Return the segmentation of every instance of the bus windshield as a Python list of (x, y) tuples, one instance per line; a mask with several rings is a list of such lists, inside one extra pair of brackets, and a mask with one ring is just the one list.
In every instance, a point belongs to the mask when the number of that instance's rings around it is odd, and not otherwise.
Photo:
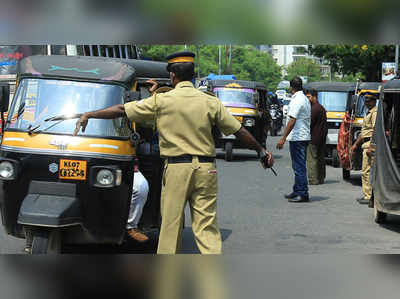
[(347, 92), (318, 92), (318, 100), (321, 105), (327, 110), (325, 111), (338, 112), (345, 112), (346, 110), (346, 106), (347, 102), (348, 94)]
[[(27, 131), (36, 126), (40, 125), (40, 130), (47, 133), (68, 134), (73, 134), (77, 119), (69, 119), (58, 122), (56, 121), (49, 121), (45, 122), (46, 119), (56, 116), (63, 115), (68, 115), (101, 109), (114, 105), (124, 103), (124, 90), (121, 86), (84, 82), (80, 82), (60, 80), (36, 79), (23, 79), (19, 84), (16, 95), (9, 112), (6, 129), (11, 130)], [(126, 118), (120, 118), (112, 120), (91, 119), (84, 133), (80, 132), (80, 135), (108, 137), (128, 137), (129, 133), (128, 122)]]

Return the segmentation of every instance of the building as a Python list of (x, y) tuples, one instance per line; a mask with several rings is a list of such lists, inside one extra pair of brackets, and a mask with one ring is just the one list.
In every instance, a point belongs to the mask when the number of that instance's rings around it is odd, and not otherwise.
[(330, 66), (325, 64), (324, 60), (318, 57), (313, 56), (308, 53), (308, 45), (271, 45), (271, 53), (275, 61), (278, 65), (283, 67), (282, 72), (283, 77), (287, 75), (287, 67), (292, 63), (302, 58), (313, 59), (316, 63), (320, 65), (321, 69), (321, 75), (324, 77), (329, 77), (330, 73)]

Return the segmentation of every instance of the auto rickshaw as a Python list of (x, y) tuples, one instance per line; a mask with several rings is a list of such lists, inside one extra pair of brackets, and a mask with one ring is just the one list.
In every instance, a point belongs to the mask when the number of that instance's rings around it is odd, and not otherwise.
[[(265, 147), (267, 134), (271, 120), (266, 103), (267, 103), (267, 88), (263, 83), (250, 81), (232, 80), (211, 80), (207, 82), (208, 91), (213, 92), (230, 112), (233, 116), (239, 120), (242, 124), (255, 138), (261, 145)], [(221, 148), (225, 150), (225, 160), (230, 162), (233, 158), (233, 148), (246, 148), (234, 135), (226, 136), (215, 128), (214, 133), (215, 144), (216, 148)]]
[[(149, 96), (144, 82), (149, 78), (154, 78), (162, 84), (170, 82), (165, 63), (107, 58), (74, 56), (32, 56), (22, 60), (19, 65), (16, 92), (10, 107), (0, 148), (0, 178), (3, 184), (3, 196), (0, 200), (2, 222), (7, 234), (20, 238), (25, 238), (33, 253), (60, 252), (63, 244), (123, 244), (125, 237), (125, 228), (130, 205), (133, 181), (133, 160), (138, 155), (142, 172), (149, 181), (150, 192), (141, 220), (143, 229), (158, 229), (160, 225), (160, 196), (162, 164), (150, 124), (141, 128), (125, 118), (110, 120), (94, 119), (89, 122), (85, 132), (72, 136), (77, 119), (82, 113), (140, 99)], [(2, 88), (1, 107), (3, 112), (7, 110), (8, 104), (6, 90)]]
[(362, 169), (362, 150), (360, 146), (351, 156), (350, 149), (351, 151), (351, 146), (361, 133), (364, 118), (367, 112), (367, 109), (364, 104), (365, 98), (365, 94), (375, 94), (379, 99), (379, 89), (382, 83), (378, 82), (362, 82), (357, 85), (357, 94), (348, 99), (345, 117), (339, 132), (339, 140), (342, 140), (338, 144), (338, 149), (343, 178), (345, 180), (350, 178), (351, 169), (352, 170), (358, 171)]
[(318, 93), (318, 102), (324, 107), (327, 112), (328, 132), (326, 143), (326, 154), (325, 156), (326, 160), (330, 162), (333, 167), (339, 167), (340, 163), (337, 149), (339, 129), (345, 115), (347, 103), (355, 93), (356, 84), (348, 82), (326, 82), (323, 81), (319, 82), (312, 82), (304, 85), (304, 90), (316, 90)]
[(383, 84), (380, 95), (380, 101), (378, 105), (378, 111), (374, 133), (371, 141), (376, 144), (375, 161), (371, 169), (371, 181), (373, 192), (373, 196), (374, 218), (375, 222), (380, 224), (385, 222), (388, 214), (400, 215), (400, 80), (390, 80)]

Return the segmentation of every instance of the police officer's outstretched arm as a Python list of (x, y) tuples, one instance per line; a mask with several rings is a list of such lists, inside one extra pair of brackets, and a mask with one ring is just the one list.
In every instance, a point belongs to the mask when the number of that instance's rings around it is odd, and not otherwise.
[(115, 105), (101, 110), (93, 111), (84, 113), (77, 122), (75, 130), (73, 134), (75, 137), (79, 132), (80, 128), (82, 128), (82, 132), (85, 132), (86, 127), (90, 118), (103, 119), (112, 119), (121, 117), (126, 116), (125, 111), (124, 105), (120, 104), (119, 105)]
[(274, 162), (274, 160), (272, 154), (264, 149), (250, 133), (243, 127), (241, 127), (239, 131), (234, 134), (234, 135), (250, 149), (256, 150), (259, 154), (261, 163), (264, 168), (269, 168), (273, 166)]

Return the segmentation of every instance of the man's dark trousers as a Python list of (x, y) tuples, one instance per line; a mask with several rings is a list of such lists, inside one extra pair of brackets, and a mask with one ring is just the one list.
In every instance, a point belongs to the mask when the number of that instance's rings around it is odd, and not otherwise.
[(293, 187), (293, 191), (296, 195), (304, 197), (308, 197), (308, 183), (307, 174), (306, 161), (308, 141), (289, 141), (290, 148), (290, 152), (292, 161), (292, 166), (295, 176), (295, 182)]

